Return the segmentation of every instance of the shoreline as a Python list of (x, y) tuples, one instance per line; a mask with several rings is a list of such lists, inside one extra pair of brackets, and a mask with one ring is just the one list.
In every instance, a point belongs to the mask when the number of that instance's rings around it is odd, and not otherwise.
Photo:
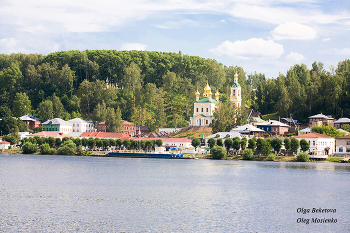
[[(276, 156), (276, 158), (274, 161), (268, 160), (266, 160), (267, 156), (254, 156), (253, 159), (249, 160), (242, 160), (242, 156), (236, 155), (232, 155), (234, 156), (226, 156), (219, 160), (230, 160), (241, 161), (239, 160), (245, 161), (253, 161), (274, 162), (300, 162), (296, 160), (296, 156)], [(343, 162), (344, 158), (347, 158), (345, 157), (329, 157), (325, 160), (310, 160), (306, 162), (321, 163), (346, 163), (348, 162)], [(191, 154), (183, 154), (185, 155), (181, 158), (176, 158), (179, 159), (206, 159), (213, 160), (210, 156), (210, 154), (199, 154), (195, 155)], [(103, 151), (99, 151), (99, 153), (93, 153), (89, 155), (62, 155), (65, 156), (81, 156), (100, 157), (108, 157), (103, 155), (105, 154), (100, 152), (102, 152)], [(0, 151), (0, 154), (11, 154), (15, 155), (18, 154), (22, 154), (20, 150), (7, 150), (3, 151)], [(40, 153), (36, 153), (32, 155), (41, 155)]]

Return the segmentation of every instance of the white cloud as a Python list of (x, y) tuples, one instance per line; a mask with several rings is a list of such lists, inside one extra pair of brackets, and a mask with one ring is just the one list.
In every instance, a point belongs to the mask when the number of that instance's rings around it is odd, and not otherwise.
[(290, 39), (295, 40), (312, 40), (316, 38), (317, 31), (312, 28), (301, 24), (300, 24), (293, 22), (289, 22), (282, 24), (275, 28), (271, 33), (273, 35), (273, 39), (276, 40)]
[[(16, 0), (2, 0), (8, 3), (0, 7), (0, 13), (3, 22), (14, 24), (22, 24), (24, 30), (28, 31), (39, 22), (47, 29), (53, 30), (52, 24), (58, 24), (69, 32), (94, 32), (110, 30), (114, 27), (120, 27), (131, 21), (135, 21), (144, 19), (148, 17), (157, 17), (161, 14), (198, 14), (202, 13), (217, 14), (228, 14), (235, 17), (250, 19), (276, 24), (281, 24), (286, 22), (293, 21), (300, 23), (307, 23), (314, 22), (323, 24), (336, 22), (337, 20), (344, 19), (349, 20), (349, 13), (345, 11), (340, 13), (330, 14), (326, 14), (317, 10), (317, 2), (313, 0), (305, 1), (300, 0), (296, 1), (288, 0), (269, 0), (265, 1), (251, 0), (236, 0), (232, 1), (228, 0), (166, 0), (162, 1), (144, 0), (115, 1), (105, 0), (78, 0), (72, 1), (68, 0), (54, 1), (34, 0), (30, 1)], [(314, 7), (300, 7), (296, 8), (294, 4), (304, 4), (306, 3)]]
[(6, 47), (15, 47), (17, 44), (17, 40), (14, 38), (4, 38), (0, 40), (0, 44), (1, 44)]
[(223, 19), (220, 20), (221, 23), (225, 23), (226, 21)]
[(127, 51), (134, 50), (145, 50), (147, 47), (147, 45), (136, 43), (126, 43), (121, 46), (121, 50), (129, 50)]
[(306, 58), (301, 54), (293, 52), (290, 53), (290, 54), (285, 57), (289, 60), (291, 60), (297, 62), (304, 60)]
[(179, 21), (173, 21), (165, 22), (162, 24), (152, 25), (155, 27), (162, 29), (179, 29), (180, 27), (184, 25), (189, 26), (200, 26), (195, 21), (191, 20), (183, 20)]
[(266, 40), (259, 38), (252, 38), (246, 41), (236, 41), (234, 42), (226, 41), (217, 47), (210, 50), (208, 50), (216, 55), (226, 55), (232, 57), (245, 58), (256, 57), (260, 57), (279, 58), (283, 54), (284, 50), (283, 45), (276, 43), (271, 40)]
[(330, 38), (326, 38), (322, 39), (322, 42), (325, 42), (330, 41)]
[(325, 24), (334, 23), (340, 20), (345, 19), (349, 20), (349, 12), (338, 12), (338, 14), (326, 14), (318, 10), (317, 9), (317, 4), (314, 5), (314, 7), (305, 7), (301, 6), (297, 8), (295, 6), (294, 8), (286, 5), (284, 7), (283, 1), (277, 1), (275, 2), (268, 2), (265, 4), (260, 4), (257, 2), (252, 2), (251, 4), (241, 3), (234, 4), (233, 6), (227, 7), (227, 12), (233, 16), (236, 17), (248, 19), (252, 19), (269, 23), (274, 24), (282, 24), (286, 22), (294, 21), (300, 23), (308, 23)]
[(343, 56), (350, 56), (350, 48), (344, 48), (340, 49), (336, 48), (329, 48), (331, 49), (327, 49), (320, 51), (320, 54), (335, 55), (340, 56), (338, 55)]

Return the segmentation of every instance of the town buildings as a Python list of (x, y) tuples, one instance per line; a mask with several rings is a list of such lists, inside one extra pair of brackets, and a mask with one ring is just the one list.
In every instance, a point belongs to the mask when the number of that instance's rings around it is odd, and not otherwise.
[[(136, 129), (136, 124), (134, 124), (130, 122), (123, 120), (122, 121), (123, 125), (122, 126), (122, 133), (132, 136), (135, 136), (137, 134)], [(107, 125), (105, 121), (103, 122), (99, 122), (96, 127), (98, 132), (107, 132), (108, 125)]]
[(72, 132), (72, 123), (71, 123), (59, 118), (56, 118), (49, 120), (43, 123), (42, 124), (42, 125), (46, 132), (47, 131), (56, 131), (61, 132), (67, 134)]
[(284, 134), (288, 132), (288, 128), (289, 126), (281, 122), (274, 120), (267, 120), (269, 121), (264, 121), (266, 122), (256, 124), (256, 127), (265, 131), (266, 132), (274, 134)]
[(75, 118), (67, 121), (72, 124), (72, 132), (93, 132), (94, 130), (94, 126), (92, 121), (87, 121), (80, 118)]
[(308, 117), (309, 121), (309, 127), (325, 125), (330, 126), (334, 126), (334, 121), (335, 119), (333, 117), (324, 115), (321, 113), (316, 115)]
[(23, 122), (27, 124), (29, 129), (32, 130), (35, 128), (40, 126), (41, 122), (41, 120), (40, 119), (30, 115), (25, 115), (19, 118), (23, 121)]
[(79, 138), (90, 138), (111, 139), (123, 139), (131, 138), (130, 135), (122, 133), (103, 132), (102, 132), (82, 132), (84, 133), (80, 134)]
[(346, 136), (337, 138), (336, 141), (336, 149), (335, 153), (338, 154), (350, 154), (350, 135), (348, 135)]
[[(310, 147), (309, 151), (307, 152), (312, 152), (312, 151), (317, 149), (323, 151), (324, 154), (326, 155), (330, 155), (334, 153), (335, 144), (335, 140), (334, 137), (331, 137), (326, 135), (313, 132), (311, 133), (305, 134), (296, 136), (294, 137), (300, 141), (303, 139), (304, 139), (309, 143)], [(300, 153), (300, 149), (299, 147), (299, 151)]]
[(342, 118), (338, 119), (338, 120), (334, 122), (334, 127), (338, 129), (339, 129), (344, 125), (350, 125), (350, 119), (348, 118)]
[(133, 137), (133, 136), (137, 135), (138, 132), (136, 132), (136, 124), (123, 120), (121, 121), (123, 121), (122, 132), (123, 133), (129, 135)]

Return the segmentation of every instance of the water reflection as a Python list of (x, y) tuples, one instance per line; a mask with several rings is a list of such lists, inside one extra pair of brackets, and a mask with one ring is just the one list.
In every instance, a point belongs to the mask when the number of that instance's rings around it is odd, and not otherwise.
[(279, 168), (288, 169), (301, 169), (314, 170), (335, 171), (350, 172), (350, 164), (337, 163), (319, 162), (320, 163), (314, 162), (309, 162), (303, 163), (299, 162), (274, 162), (270, 163), (266, 162), (260, 162), (263, 164), (259, 164), (259, 166), (267, 168), (276, 168), (281, 169)]

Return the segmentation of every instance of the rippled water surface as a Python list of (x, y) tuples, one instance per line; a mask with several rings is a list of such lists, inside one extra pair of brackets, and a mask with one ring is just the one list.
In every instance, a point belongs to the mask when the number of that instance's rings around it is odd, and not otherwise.
[[(113, 158), (27, 155), (0, 155), (0, 232), (177, 232), (311, 232), (350, 232), (350, 164), (324, 163), (293, 163), (237, 161), (189, 160)], [(325, 219), (336, 219), (337, 223), (311, 223), (312, 218)], [(312, 213), (312, 208), (335, 209), (336, 213)], [(298, 208), (310, 209), (309, 214), (298, 213)], [(305, 220), (310, 219), (309, 225)]]

